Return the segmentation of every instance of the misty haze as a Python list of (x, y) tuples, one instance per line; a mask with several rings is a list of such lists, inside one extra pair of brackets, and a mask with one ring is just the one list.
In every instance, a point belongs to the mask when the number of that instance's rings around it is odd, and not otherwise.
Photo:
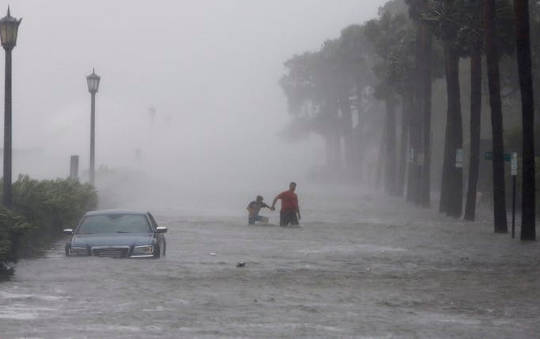
[(0, 338), (174, 338), (193, 337), (529, 338), (540, 337), (540, 248), (536, 240), (540, 162), (540, 2), (528, 0), (329, 0), (100, 1), (55, 1), (0, 2), (0, 33), (5, 67), (0, 67), (1, 95), (4, 99), (0, 220)]

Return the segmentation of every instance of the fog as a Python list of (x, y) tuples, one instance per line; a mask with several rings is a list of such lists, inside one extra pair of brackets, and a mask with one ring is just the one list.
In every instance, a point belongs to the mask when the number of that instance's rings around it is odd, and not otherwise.
[(89, 151), (90, 99), (85, 78), (94, 68), (102, 78), (97, 98), (96, 119), (96, 167), (105, 166), (111, 169), (136, 170), (168, 184), (195, 183), (201, 187), (241, 183), (250, 186), (265, 183), (273, 184), (302, 179), (308, 169), (324, 162), (324, 144), (315, 138), (291, 144), (281, 140), (278, 135), (289, 119), (285, 98), (278, 84), (285, 60), (299, 51), (318, 49), (325, 39), (337, 36), (345, 25), (363, 22), (376, 14), (382, 0), (364, 1), (346, 0), (338, 2), (302, 0), (290, 1), (163, 1), (155, 2), (118, 0), (114, 1), (19, 1), (11, 3), (11, 15), (22, 18), (17, 45), (13, 53), (13, 121), (14, 179), (20, 172), (38, 178), (66, 177), (69, 172), (69, 155), (80, 155), (80, 172), (83, 180), (88, 167)]
[[(540, 82), (540, 67), (533, 67), (513, 52), (516, 28), (526, 21), (511, 19), (512, 0), (497, 2), (497, 11), (488, 9), (492, 1), (316, 0), (94, 0), (16, 0), (10, 3), (12, 16), (23, 19), (13, 57), (13, 181), (22, 173), (36, 179), (66, 178), (70, 172), (70, 156), (79, 155), (79, 181), (89, 182), (91, 96), (85, 78), (94, 70), (102, 78), (96, 100), (95, 196), (93, 187), (68, 180), (51, 182), (20, 180), (12, 189), (3, 185), (0, 227), (0, 337), (16, 338), (69, 336), (108, 338), (157, 337), (413, 337), (530, 338), (540, 334), (540, 292), (539, 247), (534, 244), (539, 206), (534, 189), (539, 181), (534, 139), (540, 132), (534, 122), (533, 90), (521, 80), (532, 74), (535, 84)], [(540, 41), (540, 2), (532, 2), (531, 41)], [(150, 211), (154, 217), (107, 211), (82, 215), (88, 210), (111, 208)], [(274, 207), (272, 200), (295, 180), (298, 196), (286, 191)], [(540, 65), (540, 44), (532, 44), (533, 65)], [(9, 4), (0, 0), (0, 17)], [(255, 196), (264, 195), (266, 206)]]

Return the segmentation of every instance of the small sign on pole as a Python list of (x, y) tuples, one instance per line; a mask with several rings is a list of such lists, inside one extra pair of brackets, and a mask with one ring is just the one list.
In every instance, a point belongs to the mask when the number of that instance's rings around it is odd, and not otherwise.
[(513, 176), (517, 176), (518, 166), (518, 157), (516, 152), (514, 152), (512, 153), (511, 162), (511, 175)]
[[(484, 155), (485, 160), (493, 160), (493, 152), (489, 151), (490, 152), (485, 152)], [(511, 161), (511, 154), (509, 153), (504, 153), (504, 161), (508, 162)]]
[(463, 168), (463, 148), (462, 150), (461, 148), (456, 150), (456, 160), (455, 167), (458, 168)]
[(409, 151), (409, 162), (414, 162), (415, 156), (415, 150), (414, 148), (410, 148)]

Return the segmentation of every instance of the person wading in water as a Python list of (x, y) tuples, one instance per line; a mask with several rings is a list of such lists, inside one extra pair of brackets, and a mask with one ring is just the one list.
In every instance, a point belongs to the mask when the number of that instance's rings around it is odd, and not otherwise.
[(249, 213), (248, 220), (248, 224), (252, 225), (259, 221), (263, 223), (267, 224), (269, 220), (267, 217), (261, 216), (260, 217), (259, 213), (262, 208), (269, 208), (270, 210), (270, 206), (269, 206), (263, 202), (263, 197), (259, 195), (260, 196), (257, 196), (255, 201), (250, 202), (247, 207), (248, 213)]
[(277, 200), (281, 200), (280, 222), (280, 226), (286, 226), (290, 224), (293, 225), (298, 225), (301, 217), (298, 204), (298, 200), (297, 196), (295, 192), (296, 186), (296, 182), (291, 182), (289, 186), (289, 190), (285, 191), (281, 193), (275, 197), (272, 204), (271, 209), (274, 210)]

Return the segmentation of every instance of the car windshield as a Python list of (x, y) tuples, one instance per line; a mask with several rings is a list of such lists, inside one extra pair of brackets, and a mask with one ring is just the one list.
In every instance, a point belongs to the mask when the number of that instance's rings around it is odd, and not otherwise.
[(128, 214), (111, 214), (109, 215), (94, 215), (85, 217), (77, 232), (79, 234), (113, 233), (150, 233), (150, 227), (146, 217), (144, 215)]

